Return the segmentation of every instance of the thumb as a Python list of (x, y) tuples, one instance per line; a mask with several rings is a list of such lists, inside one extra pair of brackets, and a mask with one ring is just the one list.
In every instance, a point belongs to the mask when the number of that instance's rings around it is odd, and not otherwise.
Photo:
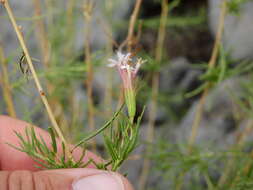
[(102, 190), (106, 189), (115, 190), (133, 190), (129, 182), (123, 177), (117, 173), (88, 168), (86, 169), (69, 169), (49, 170), (34, 172), (22, 170), (23, 171), (10, 171), (12, 172), (4, 171), (0, 171), (0, 189), (3, 190), (8, 190), (6, 189), (15, 190), (23, 189), (28, 190), (89, 190)]

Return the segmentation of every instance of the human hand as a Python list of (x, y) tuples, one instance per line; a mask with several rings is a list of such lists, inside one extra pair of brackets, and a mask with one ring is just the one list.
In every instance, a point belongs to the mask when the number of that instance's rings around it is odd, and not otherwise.
[[(23, 134), (25, 127), (30, 126), (25, 122), (5, 116), (0, 116), (0, 189), (3, 190), (71, 190), (106, 190), (104, 189), (113, 190), (134, 190), (127, 180), (119, 174), (96, 169), (91, 166), (87, 167), (89, 168), (75, 169), (40, 170), (34, 167), (35, 164), (33, 160), (25, 154), (13, 148), (5, 143), (9, 143), (17, 146), (19, 145), (17, 136), (15, 135), (14, 130)], [(97, 161), (101, 161), (101, 159), (92, 153), (87, 151), (84, 161), (85, 162), (91, 158)], [(46, 140), (50, 141), (49, 135), (44, 131), (42, 129), (36, 128), (36, 133), (38, 133)], [(78, 159), (82, 151), (77, 149), (73, 154), (73, 157)]]

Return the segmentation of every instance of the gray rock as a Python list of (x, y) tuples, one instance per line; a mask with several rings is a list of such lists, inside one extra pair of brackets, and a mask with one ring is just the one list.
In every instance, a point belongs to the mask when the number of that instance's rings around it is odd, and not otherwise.
[[(207, 97), (206, 103), (204, 107), (203, 116), (197, 133), (196, 140), (196, 144), (201, 145), (214, 145), (218, 148), (227, 146), (235, 142), (237, 134), (241, 130), (245, 127), (245, 122), (248, 118), (242, 117), (244, 118), (237, 119), (235, 115), (235, 110), (239, 110), (242, 108), (235, 102), (235, 98), (241, 98), (244, 91), (240, 84), (247, 79), (241, 78), (233, 78), (225, 81), (216, 88), (211, 91)], [(196, 101), (189, 110), (185, 117), (182, 121), (175, 133), (177, 141), (182, 143), (187, 141), (190, 137), (191, 129), (197, 107), (198, 101)]]
[[(165, 102), (161, 104), (157, 107), (156, 119), (155, 120), (157, 124), (163, 124), (167, 121), (171, 119), (168, 115), (172, 112), (174, 113), (178, 110), (180, 113), (180, 109), (185, 106), (186, 102), (190, 99), (184, 99), (183, 94), (191, 89), (196, 82), (201, 72), (199, 70), (193, 69), (189, 61), (184, 57), (179, 57), (172, 60), (167, 64), (162, 66), (160, 74), (159, 85), (160, 90), (166, 98)], [(148, 118), (149, 113), (150, 111), (151, 103), (149, 102), (146, 109), (145, 113), (144, 118)], [(171, 98), (175, 93), (173, 101)], [(170, 110), (168, 110), (168, 106)]]
[(178, 91), (182, 91), (186, 90), (190, 87), (192, 82), (199, 76), (200, 72), (192, 68), (189, 61), (184, 57), (178, 57), (169, 61), (171, 62), (162, 68), (160, 76), (160, 87), (161, 91), (171, 91), (176, 88)]

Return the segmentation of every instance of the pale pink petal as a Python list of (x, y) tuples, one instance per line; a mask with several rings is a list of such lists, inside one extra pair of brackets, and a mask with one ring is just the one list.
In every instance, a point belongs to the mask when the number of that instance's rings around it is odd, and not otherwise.
[(127, 69), (127, 65), (120, 65), (120, 69)]
[(112, 62), (106, 66), (110, 67), (113, 67), (117, 65), (118, 65), (118, 61), (112, 59), (108, 59), (109, 62)]
[[(121, 77), (123, 82), (124, 88), (132, 88), (132, 83), (137, 73), (140, 68), (141, 64), (145, 62), (141, 59), (137, 59), (137, 62), (135, 63), (134, 64), (131, 58), (131, 53), (123, 54), (122, 52), (118, 51), (117, 54), (117, 60), (111, 59), (107, 60), (111, 63), (107, 65), (110, 67), (113, 67), (117, 66), (117, 68)], [(136, 66), (131, 66), (134, 65)]]

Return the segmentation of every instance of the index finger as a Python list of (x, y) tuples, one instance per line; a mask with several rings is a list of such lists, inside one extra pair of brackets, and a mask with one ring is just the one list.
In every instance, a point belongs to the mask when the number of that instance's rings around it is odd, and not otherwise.
[[(19, 140), (14, 131), (16, 131), (22, 134), (24, 134), (25, 128), (32, 125), (23, 121), (11, 118), (7, 116), (0, 116), (0, 170), (30, 170), (34, 171), (39, 169), (35, 167), (34, 167), (36, 163), (25, 153), (19, 151), (11, 147), (7, 144), (5, 143), (8, 143), (18, 147), (19, 145)], [(88, 151), (87, 150), (85, 156), (83, 159), (84, 162), (86, 162), (90, 159), (92, 159), (96, 162), (102, 162), (102, 159), (97, 156), (94, 154)], [(35, 127), (35, 130), (36, 134), (40, 134), (45, 141), (47, 142), (51, 142), (51, 140), (49, 134), (45, 131), (39, 128)], [(74, 159), (78, 160), (82, 154), (82, 150), (78, 147), (73, 153), (73, 155)], [(91, 165), (90, 165), (87, 167), (95, 167)]]

